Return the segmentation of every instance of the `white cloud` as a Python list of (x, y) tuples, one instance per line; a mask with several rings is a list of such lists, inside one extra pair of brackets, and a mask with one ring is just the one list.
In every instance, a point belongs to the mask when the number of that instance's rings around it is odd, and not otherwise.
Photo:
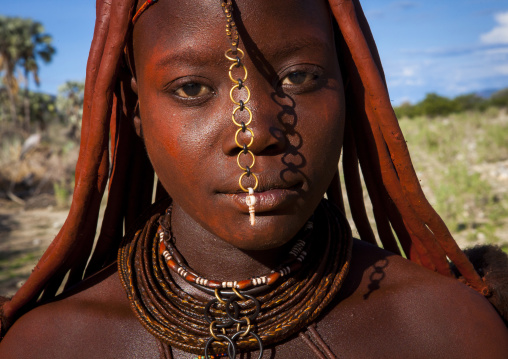
[(500, 48), (488, 49), (484, 51), (486, 55), (492, 55), (490, 56), (497, 55), (503, 55), (508, 54), (508, 47), (502, 47)]
[(401, 75), (404, 77), (414, 77), (415, 75), (416, 69), (413, 67), (407, 67), (409, 66), (402, 68)]
[(500, 74), (504, 75), (508, 75), (508, 65), (501, 65), (496, 67), (495, 66), (495, 70)]
[(387, 72), (387, 76), (389, 79), (389, 85), (392, 87), (420, 86), (424, 84), (424, 76), (422, 76), (421, 66), (417, 64), (408, 65), (399, 63), (395, 63), (385, 68)]
[(497, 26), (493, 28), (490, 32), (481, 35), (481, 41), (486, 44), (508, 44), (508, 11), (506, 12), (495, 14), (495, 18), (498, 24)]

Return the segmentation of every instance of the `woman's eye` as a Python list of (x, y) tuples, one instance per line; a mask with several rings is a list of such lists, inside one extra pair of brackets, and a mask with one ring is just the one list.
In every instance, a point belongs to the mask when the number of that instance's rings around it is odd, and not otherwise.
[(205, 96), (211, 93), (212, 91), (209, 87), (198, 83), (188, 83), (176, 89), (175, 94), (180, 97), (185, 98), (193, 98), (198, 97)]
[(282, 85), (300, 85), (308, 83), (308, 82), (313, 80), (317, 77), (313, 74), (308, 72), (298, 71), (296, 71), (289, 74), (285, 77), (282, 80)]

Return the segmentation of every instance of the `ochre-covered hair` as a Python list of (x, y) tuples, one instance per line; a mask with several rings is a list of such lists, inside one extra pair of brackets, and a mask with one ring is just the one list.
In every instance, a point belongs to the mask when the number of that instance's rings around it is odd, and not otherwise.
[[(72, 204), (66, 222), (39, 262), (26, 282), (10, 300), (4, 301), (1, 309), (3, 333), (17, 317), (39, 303), (53, 298), (63, 283), (68, 288), (114, 261), (124, 230), (124, 223), (130, 223), (152, 203), (154, 172), (141, 141), (134, 132), (132, 121), (137, 100), (130, 87), (132, 75), (125, 64), (124, 50), (131, 36), (132, 20), (136, 10), (136, 0), (97, 0), (97, 18), (87, 68), (80, 151), (76, 171), (76, 183)], [(362, 240), (376, 244), (373, 231), (367, 219), (359, 173), (360, 166), (372, 204), (378, 232), (385, 249), (400, 254), (398, 242), (407, 258), (445, 276), (452, 276), (447, 259), (454, 263), (468, 285), (486, 296), (490, 292), (488, 287), (459, 248), (444, 223), (425, 198), (411, 162), (406, 144), (391, 105), (381, 64), (370, 30), (358, 0), (328, 0), (337, 25), (336, 40), (338, 56), (341, 63), (346, 96), (346, 129), (343, 147), (343, 168), (346, 188), (353, 218)], [(329, 200), (344, 208), (338, 171), (327, 192)], [(107, 184), (109, 192), (102, 227), (98, 228), (99, 208)], [(100, 231), (95, 248), (94, 243), (96, 231)], [(163, 188), (157, 188), (158, 193), (164, 193)]]

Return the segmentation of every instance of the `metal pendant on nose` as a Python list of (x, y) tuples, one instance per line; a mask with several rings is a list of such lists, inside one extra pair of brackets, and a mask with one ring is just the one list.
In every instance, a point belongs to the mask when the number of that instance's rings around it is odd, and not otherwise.
[[(226, 33), (231, 46), (225, 53), (225, 57), (233, 63), (229, 67), (229, 78), (233, 82), (233, 86), (230, 91), (230, 99), (236, 106), (233, 111), (232, 116), (232, 121), (238, 128), (235, 134), (235, 142), (238, 147), (242, 149), (238, 154), (237, 159), (237, 163), (240, 169), (244, 171), (239, 178), (239, 185), (242, 190), (248, 194), (246, 197), (246, 204), (249, 210), (250, 223), (253, 227), (256, 224), (255, 211), (256, 198), (254, 192), (257, 188), (259, 183), (257, 176), (251, 171), (255, 164), (255, 154), (249, 149), (254, 141), (254, 132), (248, 127), (252, 121), (252, 113), (247, 104), (249, 102), (251, 94), (249, 89), (245, 82), (248, 76), (247, 69), (242, 61), (244, 57), (244, 52), (238, 48), (238, 42), (239, 38), (237, 28), (232, 15), (233, 8), (231, 0), (221, 0), (222, 8), (226, 17)], [(247, 143), (239, 138), (242, 134), (246, 135), (250, 135), (250, 139)], [(244, 161), (246, 157), (251, 159), (250, 165), (242, 165), (242, 158)], [(250, 180), (251, 185), (246, 187), (242, 184), (246, 178)], [(244, 98), (237, 100), (235, 98), (235, 93), (239, 93), (240, 91)], [(241, 75), (235, 79), (235, 76)]]

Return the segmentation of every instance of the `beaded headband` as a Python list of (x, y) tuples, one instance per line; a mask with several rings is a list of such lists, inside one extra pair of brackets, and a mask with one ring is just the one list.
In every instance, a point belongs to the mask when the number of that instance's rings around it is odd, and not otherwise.
[[(254, 153), (249, 149), (252, 145), (254, 141), (254, 133), (252, 129), (248, 127), (251, 123), (253, 118), (251, 110), (247, 106), (251, 96), (249, 88), (245, 85), (248, 75), (247, 69), (242, 61), (244, 57), (244, 52), (238, 48), (239, 34), (233, 16), (233, 9), (232, 0), (220, 0), (223, 11), (226, 18), (226, 34), (230, 43), (230, 47), (225, 53), (225, 57), (233, 63), (229, 67), (229, 77), (233, 84), (230, 93), (230, 98), (235, 107), (232, 113), (232, 121), (238, 128), (235, 134), (235, 143), (241, 149), (237, 156), (237, 163), (239, 167), (243, 172), (240, 176), (238, 182), (240, 189), (248, 194), (245, 199), (249, 212), (251, 226), (255, 225), (255, 210), (256, 198), (253, 192), (258, 188), (259, 182), (257, 177), (252, 171), (256, 159)], [(147, 0), (139, 9), (133, 17), (132, 22), (134, 24), (145, 10), (159, 0)], [(251, 165), (242, 165), (241, 158), (245, 156), (251, 157)], [(250, 186), (243, 186), (244, 177), (252, 178), (254, 183)], [(233, 95), (244, 90), (246, 98), (237, 100)], [(251, 137), (247, 142), (238, 140), (241, 133)], [(242, 117), (248, 117), (244, 120), (237, 119), (243, 113), (247, 113)], [(234, 73), (243, 72), (243, 76), (235, 77)]]

